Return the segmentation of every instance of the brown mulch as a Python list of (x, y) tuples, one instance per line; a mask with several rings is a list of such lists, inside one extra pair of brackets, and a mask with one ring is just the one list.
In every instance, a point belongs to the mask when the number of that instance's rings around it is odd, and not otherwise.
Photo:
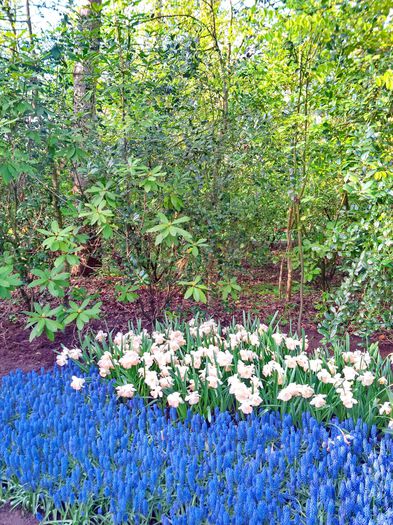
[[(241, 323), (243, 311), (258, 317), (264, 322), (268, 322), (276, 313), (284, 322), (281, 327), (282, 331), (290, 331), (290, 326), (297, 327), (298, 295), (294, 293), (290, 305), (278, 298), (273, 286), (277, 283), (277, 269), (274, 265), (256, 269), (247, 268), (240, 275), (238, 281), (242, 284), (243, 290), (240, 299), (229, 307), (217, 301), (203, 309), (191, 302), (183, 300), (180, 294), (174, 297), (166, 309), (187, 320), (199, 310), (225, 323), (231, 322), (233, 317)], [(62, 344), (68, 346), (77, 345), (79, 340), (77, 332), (69, 326), (64, 333), (58, 333), (54, 342), (50, 342), (44, 335), (29, 343), (29, 332), (25, 328), (25, 318), (22, 312), (24, 308), (20, 302), (1, 301), (0, 306), (0, 377), (17, 368), (27, 371), (43, 368), (47, 369), (54, 365), (55, 357), (54, 350), (60, 349)], [(127, 330), (128, 324), (142, 318), (145, 328), (151, 328), (152, 324), (146, 315), (147, 297), (142, 294), (140, 302), (124, 304), (116, 300), (114, 287), (119, 278), (99, 277), (91, 276), (87, 278), (78, 278), (78, 285), (87, 289), (89, 293), (99, 293), (99, 297), (102, 302), (102, 318), (98, 321), (92, 321), (89, 326), (94, 330), (102, 329), (120, 331)], [(302, 326), (309, 339), (310, 350), (320, 345), (322, 337), (317, 330), (317, 312), (315, 305), (320, 299), (320, 291), (311, 289), (304, 296), (304, 312)], [(378, 341), (382, 356), (393, 352), (393, 333), (378, 333), (372, 339)], [(351, 336), (351, 346), (354, 350), (362, 342), (359, 337)]]
[(0, 525), (37, 525), (39, 522), (32, 515), (27, 513), (22, 510), (18, 509), (13, 509), (7, 504), (0, 508)]

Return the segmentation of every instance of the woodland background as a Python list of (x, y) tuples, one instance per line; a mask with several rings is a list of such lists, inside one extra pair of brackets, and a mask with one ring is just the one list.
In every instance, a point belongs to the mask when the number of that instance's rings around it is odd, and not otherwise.
[(0, 0), (0, 314), (5, 345), (27, 322), (31, 340), (44, 334), (52, 340), (60, 333), (84, 329), (89, 323), (122, 322), (136, 316), (148, 324), (161, 317), (207, 311), (224, 317), (243, 310), (269, 319), (278, 310), (283, 323), (294, 330), (313, 327), (328, 341), (348, 331), (365, 337), (375, 333), (388, 342), (393, 324), (393, 176), (392, 172), (393, 72), (393, 14), (391, 0), (325, 0), (247, 1), (223, 0), (89, 1), (84, 5), (66, 4), (52, 30), (38, 22), (42, 5), (34, 0)]

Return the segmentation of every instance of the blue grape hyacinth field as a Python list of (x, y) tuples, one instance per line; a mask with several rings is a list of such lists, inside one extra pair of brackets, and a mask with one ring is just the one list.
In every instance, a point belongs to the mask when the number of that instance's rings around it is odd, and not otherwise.
[(77, 392), (69, 386), (75, 368), (37, 373), (15, 372), (3, 378), (0, 389), (0, 467), (2, 479), (2, 498), (16, 502), (33, 511), (41, 523), (86, 524), (138, 524), (189, 525), (206, 524), (227, 525), (265, 524), (390, 525), (393, 521), (393, 439), (389, 434), (383, 435), (359, 421), (355, 424), (351, 421), (320, 424), (304, 413), (302, 425), (294, 426), (290, 417), (262, 411), (248, 416), (217, 411), (209, 421), (200, 415), (189, 413), (185, 420), (179, 422), (175, 410), (146, 405), (141, 399), (119, 402), (113, 383), (102, 381), (95, 370), (89, 371), (89, 380), (82, 391)]

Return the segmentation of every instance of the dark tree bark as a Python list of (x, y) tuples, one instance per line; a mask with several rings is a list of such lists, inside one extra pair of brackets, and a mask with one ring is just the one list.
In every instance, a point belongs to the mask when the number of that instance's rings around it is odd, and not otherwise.
[(31, 42), (33, 42), (33, 30), (31, 16), (30, 5), (30, 1), (28, 0), (25, 1), (26, 17), (26, 22), (28, 27), (29, 37)]

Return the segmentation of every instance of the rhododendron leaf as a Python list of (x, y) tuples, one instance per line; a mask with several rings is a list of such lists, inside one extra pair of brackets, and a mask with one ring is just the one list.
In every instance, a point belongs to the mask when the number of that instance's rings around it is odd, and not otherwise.
[(166, 231), (162, 233), (158, 234), (155, 240), (155, 244), (156, 246), (162, 243), (163, 240), (168, 237), (169, 233), (170, 232)]
[(66, 316), (64, 320), (64, 324), (67, 325), (74, 321), (78, 316), (78, 313), (74, 312), (72, 312)]
[(147, 233), (153, 233), (161, 231), (166, 229), (167, 228), (167, 224), (159, 224), (147, 230), (146, 229)]
[(52, 332), (57, 332), (57, 330), (61, 328), (61, 326), (59, 322), (55, 320), (49, 319), (48, 318), (45, 322), (46, 329)]
[(48, 326), (45, 326), (45, 331), (47, 336), (50, 341), (54, 341), (55, 337), (55, 335)]
[(113, 233), (113, 231), (111, 227), (107, 224), (103, 227), (102, 231), (104, 239), (108, 239), (112, 237)]
[(191, 287), (187, 289), (184, 296), (186, 300), (187, 299), (190, 298), (193, 294), (193, 287), (192, 289)]
[(157, 216), (163, 224), (164, 223), (169, 223), (169, 221), (165, 214), (164, 214), (160, 212), (159, 213), (158, 211)]
[(187, 240), (191, 240), (192, 238), (191, 234), (185, 230), (181, 228), (176, 227), (172, 229), (175, 232), (174, 235), (183, 237)]
[(187, 216), (183, 216), (179, 218), (178, 218), (173, 221), (173, 224), (179, 224), (187, 222), (191, 221), (189, 220), (191, 219)]
[(45, 323), (41, 321), (35, 325), (30, 334), (29, 339), (30, 342), (34, 340), (35, 338), (40, 336), (42, 333), (45, 327)]
[(56, 233), (60, 231), (60, 229), (57, 221), (55, 220), (54, 220), (51, 222), (51, 226), (52, 232)]

